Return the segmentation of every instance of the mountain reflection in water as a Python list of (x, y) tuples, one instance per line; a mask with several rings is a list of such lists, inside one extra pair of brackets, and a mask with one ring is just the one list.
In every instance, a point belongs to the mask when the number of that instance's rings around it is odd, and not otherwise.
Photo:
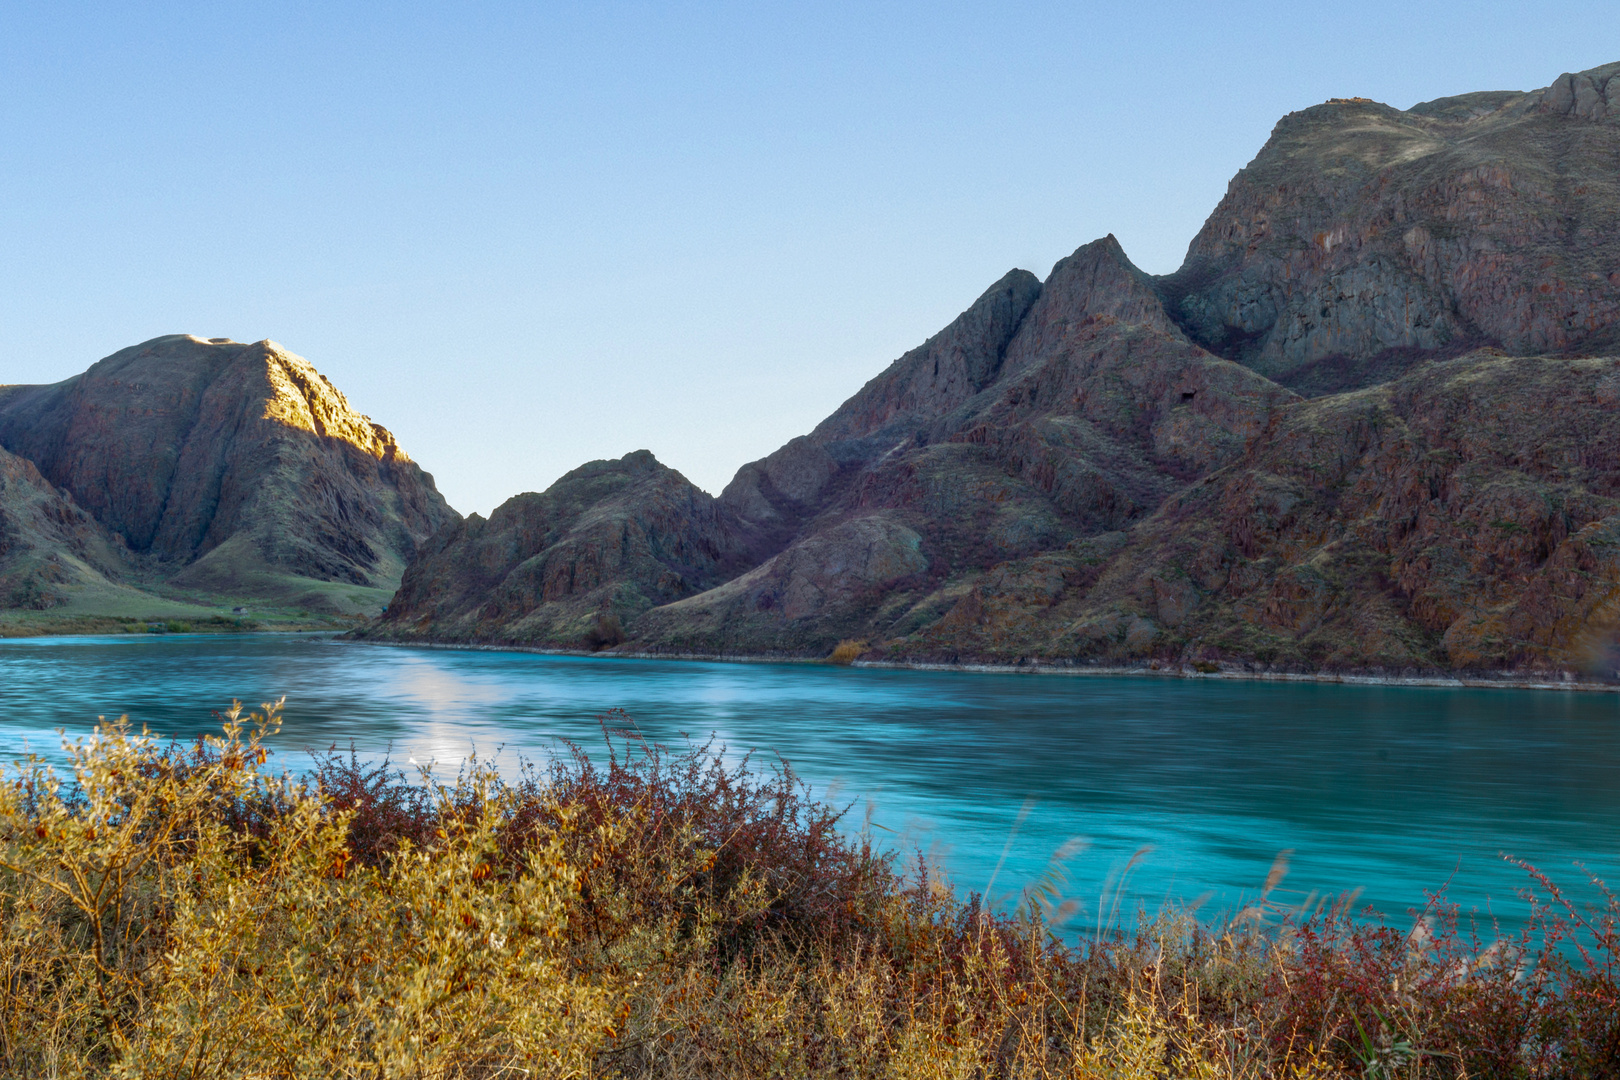
[(399, 648), (285, 635), (173, 635), (0, 641), (0, 745), (13, 756), (25, 748), (56, 755), (59, 728), (85, 734), (97, 717), (124, 714), (164, 735), (187, 739), (218, 727), (214, 714), (236, 698), (252, 704), (286, 695), (285, 724), (275, 742), (283, 767), (300, 768), (303, 749), (355, 742), (365, 754), (436, 761), (445, 777), (474, 749), (510, 771), (570, 740), (600, 752), (599, 713), (623, 707), (649, 739), (679, 747), (711, 736), (734, 757), (754, 749), (761, 768), (785, 758), (816, 790), (857, 802), (847, 821), (857, 829), (868, 810), (883, 839), (928, 853), (961, 889), (983, 890), (1006, 848), (994, 890), (1004, 904), (1042, 874), (1052, 853), (1076, 836), (1091, 842), (1066, 868), (1067, 888), (1090, 912), (1131, 853), (1152, 845), (1125, 886), (1124, 910), (1214, 892), (1208, 910), (1229, 909), (1259, 887), (1279, 850), (1294, 850), (1285, 890), (1350, 891), (1400, 921), (1449, 879), (1449, 897), (1515, 924), (1525, 875), (1500, 854), (1528, 859), (1583, 896), (1576, 859), (1601, 875), (1620, 867), (1620, 695), (1511, 690), (1462, 690), (1096, 676), (1027, 676), (847, 669), (814, 665), (694, 663)]

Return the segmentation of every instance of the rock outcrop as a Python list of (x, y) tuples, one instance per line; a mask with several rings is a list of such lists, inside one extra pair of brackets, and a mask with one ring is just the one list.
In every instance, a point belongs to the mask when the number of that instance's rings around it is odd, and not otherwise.
[(1225, 196), (1191, 245), (1183, 268), (1158, 283), (1172, 317), (1201, 345), (1308, 393), (1333, 392), (1393, 378), (1419, 358), (1453, 355), (1487, 343), (1516, 354), (1613, 349), (1620, 344), (1620, 169), (1620, 64), (1610, 64), (1529, 93), (1478, 93), (1428, 102), (1403, 111), (1362, 99), (1333, 101), (1284, 117), (1259, 155), (1234, 178)]
[[(420, 542), (456, 517), (425, 473), (405, 455), (387, 430), (353, 411), (343, 396), (305, 360), (268, 341), (251, 344), (174, 335), (124, 349), (60, 384), (0, 387), (0, 446), (33, 463), (46, 481), (67, 493), (127, 552), (126, 569), (146, 580), (160, 578), (172, 586), (243, 596), (260, 595), (295, 601), (302, 581), (392, 590)], [(317, 588), (307, 599), (310, 606), (329, 606), (333, 601)]]
[[(599, 463), (524, 504), (543, 526), (519, 527), (517, 510), (444, 533), (412, 567), (388, 617), (369, 631), (424, 639), (574, 642), (627, 651), (822, 656), (843, 639), (862, 641), (867, 659), (1185, 665), (1406, 673), (1442, 671), (1620, 672), (1620, 71), (1620, 63), (1561, 78), (1543, 91), (1470, 94), (1399, 110), (1361, 99), (1337, 100), (1284, 118), (1259, 156), (1237, 176), (1176, 274), (1154, 279), (1135, 268), (1111, 236), (1080, 248), (1043, 281), (1009, 272), (943, 332), (893, 363), (812, 432), (742, 469), (713, 505), (673, 480), (586, 482)], [(712, 554), (704, 561), (620, 557), (610, 552), (670, 550), (679, 537)], [(578, 523), (615, 522), (575, 544)], [(669, 571), (683, 589), (652, 588)]]

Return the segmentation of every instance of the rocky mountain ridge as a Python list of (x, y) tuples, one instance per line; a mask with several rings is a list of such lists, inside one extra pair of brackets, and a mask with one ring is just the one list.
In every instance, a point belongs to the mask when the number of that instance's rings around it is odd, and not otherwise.
[[(1237, 175), (1176, 273), (1154, 279), (1133, 266), (1112, 236), (1081, 247), (1042, 282), (1021, 269), (1006, 274), (953, 323), (873, 379), (813, 431), (743, 469), (714, 501), (645, 454), (584, 467), (543, 495), (519, 496), (483, 523), (437, 537), (384, 617), (361, 632), (370, 638), (720, 655), (824, 656), (840, 641), (871, 660), (1234, 665), (1288, 670), (1613, 672), (1620, 653), (1620, 583), (1609, 534), (1619, 535), (1620, 413), (1610, 406), (1620, 373), (1620, 63), (1562, 77), (1541, 91), (1469, 94), (1402, 109), (1345, 98), (1284, 117), (1256, 158)], [(525, 515), (547, 501), (569, 504), (569, 526), (541, 541)], [(657, 475), (590, 495), (584, 476)], [(541, 572), (584, 588), (536, 589)]]

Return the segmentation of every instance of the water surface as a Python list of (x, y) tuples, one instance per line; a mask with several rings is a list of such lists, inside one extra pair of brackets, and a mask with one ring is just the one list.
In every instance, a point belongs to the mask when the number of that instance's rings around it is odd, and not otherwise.
[(819, 791), (858, 801), (849, 819), (855, 827), (867, 813), (888, 842), (928, 852), (961, 889), (986, 889), (1006, 902), (1047, 869), (1049, 855), (1073, 837), (1090, 845), (1067, 865), (1068, 889), (1092, 911), (1131, 854), (1150, 846), (1124, 888), (1124, 909), (1212, 893), (1211, 908), (1230, 908), (1260, 885), (1279, 850), (1294, 850), (1286, 888), (1332, 894), (1360, 888), (1363, 900), (1399, 917), (1447, 881), (1451, 898), (1516, 922), (1525, 875), (1500, 857), (1511, 853), (1574, 883), (1577, 859), (1602, 874), (1620, 865), (1620, 696), (1546, 691), (1412, 688), (1095, 676), (1047, 676), (866, 670), (791, 664), (725, 664), (412, 649), (289, 635), (173, 635), (0, 641), (0, 749), (50, 751), (60, 743), (54, 729), (86, 733), (98, 717), (122, 715), (183, 739), (217, 728), (216, 709), (286, 696), (285, 723), (276, 742), (283, 764), (299, 767), (302, 749), (354, 742), (366, 753), (438, 761), (447, 774), (474, 749), (513, 768), (519, 756), (542, 757), (567, 739), (600, 748), (599, 713), (627, 709), (648, 738), (674, 745), (713, 737), (735, 754), (757, 749), (761, 763), (784, 758)]

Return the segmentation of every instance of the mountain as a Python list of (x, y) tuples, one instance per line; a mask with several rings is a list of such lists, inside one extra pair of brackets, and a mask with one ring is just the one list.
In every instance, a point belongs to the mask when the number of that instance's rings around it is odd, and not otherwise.
[[(870, 660), (1237, 665), (1264, 669), (1613, 671), (1620, 602), (1610, 537), (1620, 537), (1615, 488), (1620, 398), (1620, 64), (1564, 76), (1542, 91), (1468, 94), (1400, 110), (1361, 99), (1339, 99), (1285, 117), (1194, 239), (1182, 268), (1162, 278), (1141, 273), (1111, 236), (1083, 246), (1040, 281), (1023, 270), (1006, 274), (949, 326), (873, 379), (816, 429), (743, 469), (713, 503), (647, 456), (591, 466), (435, 539), (368, 636), (680, 653), (819, 656), (852, 639)], [(561, 567), (587, 587), (536, 587), (537, 574)], [(659, 482), (596, 479), (641, 470)]]
[[(586, 548), (615, 554), (590, 556), (592, 593), (512, 586), (559, 559), (554, 545), (572, 534), (523, 524), (554, 503), (581, 515), (578, 492), (629, 463), (594, 463), (565, 478), (544, 495), (523, 495), (433, 545), (369, 636), (399, 640), (472, 640), (557, 646), (601, 643), (594, 619), (612, 617), (643, 647), (709, 652), (824, 652), (843, 636), (915, 630), (955, 602), (965, 576), (1133, 520), (1191, 477), (1236, 455), (1273, 409), (1296, 395), (1191, 344), (1166, 316), (1150, 284), (1110, 237), (1082, 248), (1056, 268), (1044, 286), (1022, 270), (1008, 274), (941, 333), (897, 362), (809, 435), (744, 468), (714, 503), (672, 472), (659, 487), (614, 485), (589, 505), (592, 526), (612, 539)], [(680, 574), (684, 592), (663, 585), (670, 560), (620, 558), (617, 553), (646, 545), (621, 540), (622, 523), (645, 519), (675, 526), (654, 536), (688, 539), (706, 555), (699, 572)], [(648, 501), (668, 486), (680, 490), (680, 516)], [(566, 596), (570, 618), (560, 621), (548, 614)]]
[(1620, 139), (1619, 63), (1564, 77), (1542, 91), (1471, 94), (1424, 103), (1405, 111), (1362, 99), (1337, 100), (1289, 115), (1278, 124), (1258, 157), (1240, 172), (1192, 244), (1182, 268), (1158, 284), (1172, 315), (1197, 343), (1306, 393), (1330, 392), (1387, 380), (1423, 357), (1454, 355), (1485, 344), (1517, 354), (1614, 351), (1620, 344), (1620, 173), (1614, 166)]
[(393, 590), (420, 543), (458, 517), (386, 429), (353, 411), (344, 397), (307, 361), (268, 341), (248, 344), (174, 334), (116, 352), (75, 377), (47, 386), (0, 386), (0, 441), (15, 472), (43, 494), (28, 498), (50, 521), (73, 522), (73, 536), (40, 542), (84, 562), (108, 581), (180, 594), (251, 598), (323, 611), (375, 610)]

